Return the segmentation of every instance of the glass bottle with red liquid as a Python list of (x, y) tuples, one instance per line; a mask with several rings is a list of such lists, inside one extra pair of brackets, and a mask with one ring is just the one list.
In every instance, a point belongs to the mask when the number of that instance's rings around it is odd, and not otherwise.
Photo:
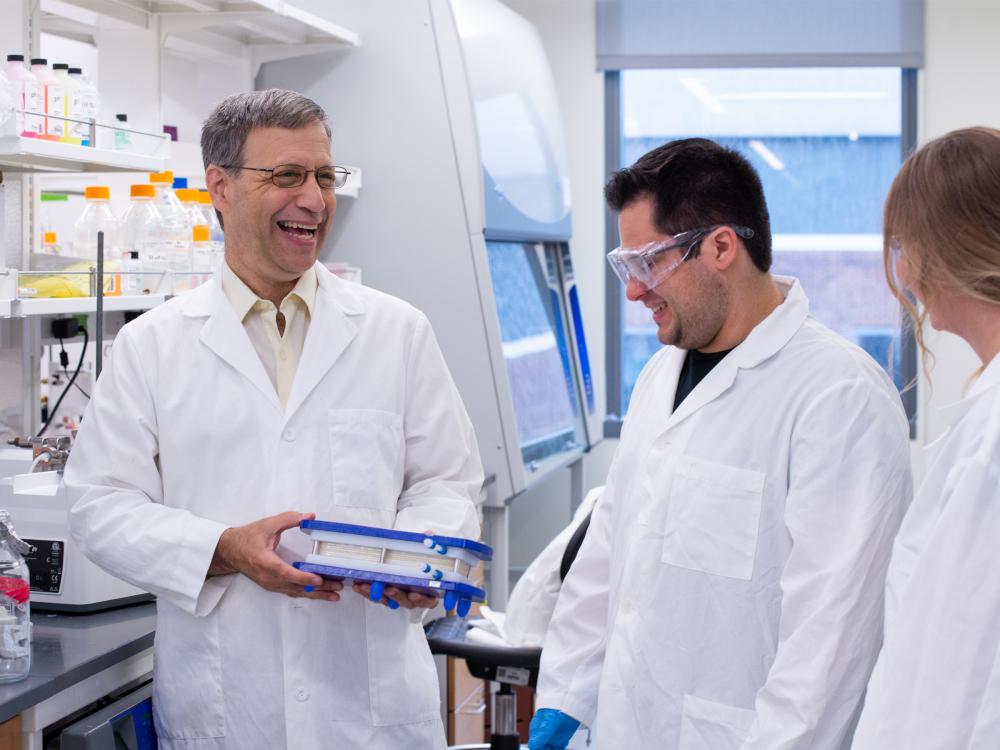
[(31, 551), (32, 547), (18, 538), (14, 530), (9, 512), (0, 509), (0, 683), (16, 682), (28, 676), (31, 660), (30, 633), (30, 579), (27, 565), (22, 555)]

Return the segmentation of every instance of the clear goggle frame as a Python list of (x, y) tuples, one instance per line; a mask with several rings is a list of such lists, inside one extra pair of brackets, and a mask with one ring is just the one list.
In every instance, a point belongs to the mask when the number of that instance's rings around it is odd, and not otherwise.
[[(607, 254), (608, 261), (615, 273), (622, 283), (627, 285), (630, 279), (634, 279), (648, 288), (653, 288), (662, 283), (690, 257), (694, 249), (707, 235), (723, 226), (731, 228), (737, 235), (744, 239), (753, 238), (755, 231), (747, 227), (723, 224), (681, 232), (669, 238), (634, 249), (619, 247)], [(677, 248), (686, 248), (680, 259), (673, 260), (670, 251)]]

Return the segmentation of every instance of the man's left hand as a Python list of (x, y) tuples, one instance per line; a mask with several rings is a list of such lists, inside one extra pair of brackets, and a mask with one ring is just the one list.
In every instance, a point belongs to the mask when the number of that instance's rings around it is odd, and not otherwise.
[[(437, 605), (440, 600), (434, 596), (421, 594), (417, 592), (403, 590), (392, 586), (384, 587), (383, 595), (379, 598), (380, 603), (393, 609), (399, 608), (410, 609), (423, 608), (430, 609)], [(372, 584), (367, 582), (354, 582), (352, 589), (367, 599), (371, 599)]]

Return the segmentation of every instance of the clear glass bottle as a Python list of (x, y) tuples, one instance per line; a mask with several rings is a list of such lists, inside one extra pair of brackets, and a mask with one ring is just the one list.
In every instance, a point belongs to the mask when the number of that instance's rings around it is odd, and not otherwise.
[(45, 255), (53, 255), (57, 256), (62, 255), (62, 249), (58, 243), (57, 232), (47, 231), (43, 233), (43, 241), (40, 252)]
[(14, 530), (9, 512), (0, 509), (0, 683), (14, 682), (27, 677), (31, 668), (30, 621), (30, 576), (27, 565), (22, 555), (31, 551), (32, 547), (19, 539)]
[[(41, 109), (46, 115), (50, 113), (61, 116), (64, 112), (64, 96), (63, 87), (50, 69), (46, 58), (31, 58), (31, 71), (38, 81), (41, 93)], [(36, 137), (46, 140), (58, 140), (62, 137), (64, 120), (42, 117), (42, 128)]]
[(126, 295), (139, 295), (143, 293), (142, 276), (142, 261), (141, 263), (139, 252), (135, 250), (123, 252), (122, 269), (123, 273), (122, 292)]
[(110, 189), (106, 186), (86, 186), (85, 191), (86, 207), (74, 226), (74, 256), (97, 263), (97, 232), (104, 231), (104, 256), (107, 261), (120, 258), (118, 231), (119, 223), (109, 207)]
[(192, 223), (189, 213), (177, 197), (173, 188), (174, 177), (171, 171), (151, 173), (149, 177), (156, 194), (155, 203), (163, 222), (164, 240), (169, 268), (175, 274), (173, 290), (178, 291), (190, 288), (190, 276), (192, 269), (191, 251)]
[[(131, 134), (126, 130), (121, 130), (116, 128), (114, 131), (114, 150), (128, 150), (132, 147)], [(123, 124), (123, 126), (128, 124), (127, 114), (115, 114), (116, 121)]]
[(213, 267), (224, 257), (224, 234), (209, 193), (203, 190), (198, 190), (198, 197), (203, 219), (198, 223), (203, 223), (209, 227), (210, 235), (210, 242), (214, 258)]
[(160, 285), (169, 269), (168, 256), (168, 248), (165, 242), (163, 218), (155, 203), (155, 187), (149, 184), (133, 184), (130, 189), (131, 201), (129, 207), (123, 215), (121, 221), (123, 257), (131, 259), (130, 252), (138, 253), (139, 269), (145, 274), (141, 280), (155, 290), (166, 289)]

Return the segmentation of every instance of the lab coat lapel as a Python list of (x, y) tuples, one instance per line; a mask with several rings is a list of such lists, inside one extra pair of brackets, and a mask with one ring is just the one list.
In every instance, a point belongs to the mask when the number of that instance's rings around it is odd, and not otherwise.
[[(753, 368), (776, 354), (802, 326), (809, 314), (808, 300), (797, 280), (785, 277), (774, 276), (786, 298), (784, 302), (750, 332), (747, 338), (711, 370), (670, 416), (663, 431), (668, 431), (701, 408), (723, 395), (733, 384), (740, 369)], [(676, 394), (676, 379), (675, 386), (670, 392), (671, 398)]]
[(313, 314), (310, 320), (300, 360), (289, 397), (286, 410), (286, 421), (290, 418), (317, 386), (348, 347), (358, 332), (358, 326), (351, 318), (363, 314), (363, 304), (350, 282), (339, 279), (320, 264), (316, 264), (318, 285)]
[(252, 383), (269, 403), (281, 411), (281, 405), (275, 389), (235, 311), (223, 292), (220, 274), (217, 270), (214, 278), (193, 291), (186, 303), (184, 313), (186, 317), (208, 317), (199, 337), (200, 341)]

